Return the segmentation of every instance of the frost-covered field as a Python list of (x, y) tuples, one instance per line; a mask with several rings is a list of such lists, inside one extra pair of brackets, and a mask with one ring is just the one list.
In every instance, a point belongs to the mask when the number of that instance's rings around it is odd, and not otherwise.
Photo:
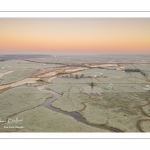
[[(3, 132), (80, 132), (114, 132), (118, 131), (123, 132), (149, 132), (150, 130), (149, 126), (150, 122), (150, 63), (148, 57), (137, 56), (132, 59), (132, 57), (125, 57), (121, 56), (117, 58), (114, 56), (110, 60), (110, 57), (97, 57), (88, 56), (84, 57), (66, 56), (56, 56), (48, 58), (31, 58), (24, 60), (12, 60), (0, 61), (0, 131)], [(49, 99), (49, 98), (54, 100), (49, 103), (53, 109), (46, 108), (44, 105)], [(61, 95), (58, 98), (49, 91), (53, 91)], [(21, 123), (15, 122), (16, 119), (23, 119)], [(45, 90), (39, 90), (42, 85)], [(79, 119), (73, 115), (80, 115)], [(10, 125), (15, 128), (9, 128)]]

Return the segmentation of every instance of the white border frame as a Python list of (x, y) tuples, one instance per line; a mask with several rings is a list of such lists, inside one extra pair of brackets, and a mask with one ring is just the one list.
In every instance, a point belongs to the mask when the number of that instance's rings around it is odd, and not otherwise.
[(65, 11), (59, 12), (61, 11), (55, 12), (49, 12), (51, 11), (45, 12), (20, 12), (14, 12), (8, 11), (10, 12), (0, 12), (0, 18), (150, 18), (150, 11), (148, 12), (129, 12), (125, 11), (115, 12), (84, 12), (70, 12), (72, 11), (66, 12)]

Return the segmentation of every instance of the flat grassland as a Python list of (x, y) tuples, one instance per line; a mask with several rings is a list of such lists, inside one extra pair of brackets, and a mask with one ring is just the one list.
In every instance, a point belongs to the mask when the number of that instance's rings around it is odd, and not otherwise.
[[(9, 60), (0, 62), (0, 132), (150, 132), (150, 66), (149, 62), (145, 63), (140, 63), (139, 59), (133, 62), (125, 61), (121, 63), (116, 62), (100, 63), (92, 63), (87, 61), (90, 59), (80, 60), (73, 57), (55, 57), (50, 59), (46, 58), (31, 59), (25, 60)], [(49, 101), (51, 98), (50, 107), (45, 107), (45, 103)], [(22, 123), (15, 122), (16, 119), (23, 119)], [(52, 91), (61, 96), (56, 97), (51, 92)], [(74, 116), (76, 115), (80, 116), (79, 118)], [(40, 89), (42, 85), (44, 89)], [(10, 119), (15, 121), (10, 122)]]

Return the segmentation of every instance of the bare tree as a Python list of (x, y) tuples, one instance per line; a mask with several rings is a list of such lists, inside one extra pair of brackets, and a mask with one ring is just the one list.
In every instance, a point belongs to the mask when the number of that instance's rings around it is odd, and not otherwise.
[(80, 77), (83, 78), (84, 77), (84, 73), (83, 75), (82, 73)]
[(79, 79), (79, 75), (77, 73), (75, 76), (75, 79)]
[(94, 85), (94, 83), (92, 81), (90, 85), (92, 88)]

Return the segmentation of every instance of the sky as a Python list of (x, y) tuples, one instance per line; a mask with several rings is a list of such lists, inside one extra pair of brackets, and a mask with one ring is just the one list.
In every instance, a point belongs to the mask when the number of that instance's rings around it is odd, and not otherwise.
[(28, 53), (47, 53), (45, 54), (54, 53), (85, 53), (83, 54), (92, 53), (150, 53), (150, 18), (0, 18), (0, 53), (3, 54), (8, 53), (6, 54), (21, 53), (19, 54)]

